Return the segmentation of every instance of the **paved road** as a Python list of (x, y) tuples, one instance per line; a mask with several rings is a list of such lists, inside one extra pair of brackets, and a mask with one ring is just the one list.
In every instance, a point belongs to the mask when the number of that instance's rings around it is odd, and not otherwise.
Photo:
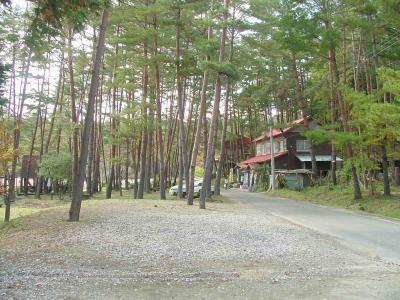
[(238, 190), (229, 190), (223, 194), (235, 201), (286, 219), (292, 222), (312, 229), (319, 232), (333, 236), (349, 246), (368, 253), (369, 255), (376, 256), (384, 260), (400, 263), (400, 222), (381, 218), (369, 215), (356, 213), (312, 204), (304, 202), (272, 197), (264, 194), (250, 193)]

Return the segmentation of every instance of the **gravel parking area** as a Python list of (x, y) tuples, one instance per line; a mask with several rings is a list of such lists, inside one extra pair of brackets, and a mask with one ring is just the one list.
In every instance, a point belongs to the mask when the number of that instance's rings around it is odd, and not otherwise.
[(50, 210), (24, 219), (17, 227), (0, 233), (0, 298), (7, 299), (244, 299), (398, 299), (400, 292), (400, 266), (389, 264), (347, 247), (333, 239), (273, 216), (232, 203), (210, 203), (207, 210), (187, 206), (181, 201), (132, 200), (102, 200), (84, 205), (81, 223), (69, 223), (62, 219), (67, 217), (67, 208)]

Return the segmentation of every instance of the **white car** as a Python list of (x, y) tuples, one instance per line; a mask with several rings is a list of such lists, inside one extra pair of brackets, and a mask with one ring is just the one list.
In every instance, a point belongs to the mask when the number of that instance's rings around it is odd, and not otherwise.
[[(194, 184), (194, 196), (199, 198), (201, 190), (202, 186), (202, 181), (195, 181)], [(173, 196), (177, 196), (178, 194), (178, 185), (174, 185), (176, 186), (172, 186), (169, 191), (169, 194)], [(182, 192), (185, 197), (186, 195), (186, 185), (184, 181), (182, 187)], [(211, 192), (214, 193), (214, 186), (211, 186)]]

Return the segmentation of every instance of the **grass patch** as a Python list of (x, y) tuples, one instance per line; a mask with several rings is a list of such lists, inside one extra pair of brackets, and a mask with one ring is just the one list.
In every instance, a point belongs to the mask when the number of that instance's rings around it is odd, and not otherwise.
[[(40, 199), (34, 199), (32, 195), (27, 197), (18, 197), (11, 205), (11, 219), (14, 220), (18, 218), (34, 214), (43, 211), (58, 207), (62, 207), (70, 204), (68, 202), (59, 200), (55, 198), (53, 201), (49, 196), (45, 196)], [(5, 213), (5, 207), (4, 203), (0, 209), (0, 217), (3, 217)]]
[(325, 185), (321, 186), (310, 187), (301, 191), (297, 191), (286, 189), (282, 189), (271, 192), (266, 192), (266, 194), (297, 200), (311, 202), (311, 203), (352, 210), (355, 211), (364, 211), (373, 214), (388, 217), (400, 219), (400, 197), (398, 193), (399, 191), (395, 189), (393, 191), (393, 196), (389, 197), (384, 197), (383, 195), (379, 194), (375, 196), (370, 196), (363, 192), (363, 199), (355, 201), (353, 198), (353, 191), (351, 187)]

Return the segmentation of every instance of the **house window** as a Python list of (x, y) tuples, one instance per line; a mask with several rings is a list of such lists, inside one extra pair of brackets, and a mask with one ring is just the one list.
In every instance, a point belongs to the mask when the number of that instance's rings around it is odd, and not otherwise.
[(258, 143), (257, 146), (257, 150), (256, 148), (257, 155), (262, 155), (263, 153), (263, 145), (264, 147), (263, 143)]
[(262, 154), (270, 154), (271, 152), (271, 146), (270, 142), (266, 143), (265, 142), (264, 149), (264, 153)]
[(279, 152), (282, 152), (286, 151), (286, 141), (287, 140), (283, 139), (279, 142)]
[(301, 152), (310, 152), (310, 144), (308, 140), (296, 140), (296, 151)]
[(274, 141), (274, 151), (275, 153), (280, 152), (281, 152), (280, 149), (280, 141), (276, 141), (275, 143)]

